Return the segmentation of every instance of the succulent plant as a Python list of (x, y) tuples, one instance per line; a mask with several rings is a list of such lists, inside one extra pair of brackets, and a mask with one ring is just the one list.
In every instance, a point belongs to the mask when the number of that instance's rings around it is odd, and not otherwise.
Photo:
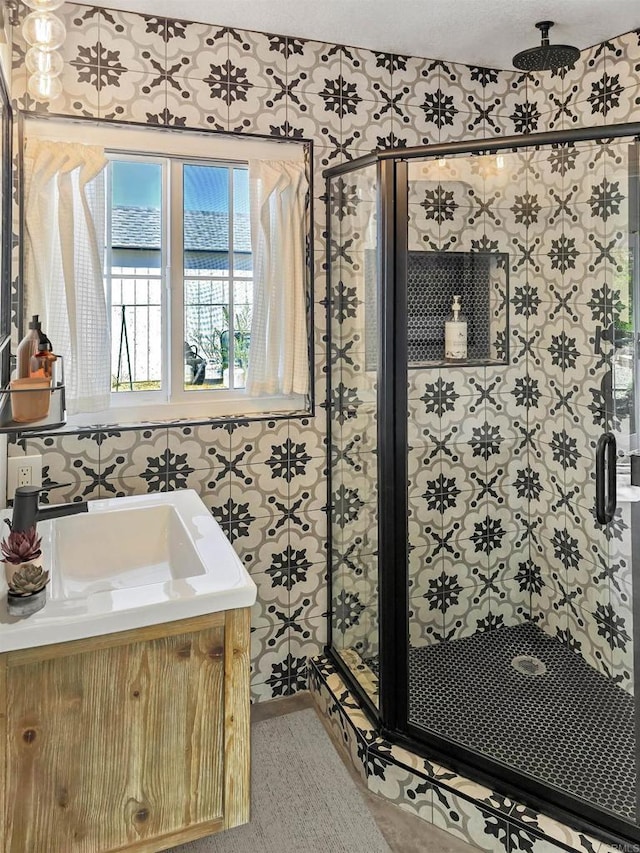
[(10, 590), (14, 595), (23, 596), (27, 596), (38, 592), (44, 588), (49, 581), (49, 572), (45, 570), (40, 566), (30, 563), (14, 573), (8, 584)]
[(7, 538), (0, 543), (0, 548), (4, 560), (9, 563), (13, 564), (28, 563), (38, 558), (41, 554), (41, 539), (37, 534), (35, 525), (25, 531), (17, 531), (12, 529)]

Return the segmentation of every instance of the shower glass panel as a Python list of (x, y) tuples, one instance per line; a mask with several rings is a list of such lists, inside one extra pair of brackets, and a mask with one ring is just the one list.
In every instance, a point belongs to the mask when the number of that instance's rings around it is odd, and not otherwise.
[(332, 179), (328, 182), (328, 207), (330, 241), (329, 320), (330, 355), (328, 414), (330, 441), (330, 504), (332, 645), (347, 668), (375, 705), (378, 701), (377, 669), (369, 663), (378, 659), (378, 438), (377, 434), (378, 302), (377, 168), (375, 164)]
[[(637, 144), (611, 139), (484, 154), (410, 160), (407, 187), (397, 186), (396, 195), (407, 192), (409, 212), (406, 241), (408, 303), (408, 443), (407, 462), (408, 542), (409, 728), (437, 742), (457, 745), (463, 753), (485, 758), (623, 820), (636, 823), (636, 740), (634, 724), (631, 535), (640, 489), (630, 486), (629, 454), (636, 450), (637, 291)], [(605, 433), (617, 441), (618, 502), (610, 520), (598, 522), (596, 471), (599, 457), (607, 463)], [(444, 360), (444, 318), (456, 293), (468, 320), (468, 359), (455, 362)]]

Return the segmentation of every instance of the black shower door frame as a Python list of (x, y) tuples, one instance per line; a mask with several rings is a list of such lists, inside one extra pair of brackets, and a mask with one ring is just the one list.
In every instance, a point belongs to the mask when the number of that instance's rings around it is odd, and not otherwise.
[[(331, 575), (329, 571), (328, 643), (325, 651), (382, 736), (422, 756), (440, 761), (453, 770), (563, 822), (615, 844), (624, 841), (640, 844), (640, 827), (560, 790), (409, 722), (408, 574), (406, 465), (407, 443), (407, 279), (408, 164), (410, 160), (521, 149), (614, 138), (640, 138), (640, 122), (597, 127), (379, 151), (325, 170), (328, 200), (331, 179), (377, 163), (378, 195), (378, 375), (379, 595), (379, 709), (373, 702), (342, 660), (332, 638)], [(635, 683), (640, 686), (640, 591), (636, 582), (633, 587), (633, 638)], [(636, 728), (637, 812), (640, 818), (640, 703), (634, 691)], [(640, 561), (640, 504), (632, 505), (638, 508), (632, 517), (632, 542), (634, 568)], [(328, 469), (328, 510), (331, 514), (331, 465)], [(331, 293), (331, 267), (329, 259), (327, 275), (328, 305)], [(329, 315), (327, 326), (328, 347), (331, 352), (331, 324)], [(327, 405), (329, 446), (331, 442), (331, 413)], [(330, 235), (330, 213), (328, 209), (326, 234)]]

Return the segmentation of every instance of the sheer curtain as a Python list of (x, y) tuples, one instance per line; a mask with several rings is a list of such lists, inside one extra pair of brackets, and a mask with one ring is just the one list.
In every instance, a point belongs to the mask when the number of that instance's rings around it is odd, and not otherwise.
[(305, 199), (308, 187), (303, 162), (252, 160), (249, 164), (251, 211), (251, 240), (254, 276), (253, 312), (246, 389), (250, 395), (272, 395), (307, 394), (309, 382), (308, 339), (305, 281)]
[(110, 336), (103, 276), (105, 189), (104, 171), (107, 161), (101, 147), (30, 138), (25, 145), (25, 265), (24, 282), (28, 315), (41, 314), (43, 328), (51, 339), (54, 352), (64, 357), (67, 407), (70, 414), (106, 410), (109, 406), (110, 384)]

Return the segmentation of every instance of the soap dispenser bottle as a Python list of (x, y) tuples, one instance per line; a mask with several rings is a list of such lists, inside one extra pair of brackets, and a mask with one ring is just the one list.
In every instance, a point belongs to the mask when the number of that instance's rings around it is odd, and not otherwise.
[(450, 360), (463, 360), (467, 358), (467, 320), (461, 312), (461, 299), (460, 295), (454, 295), (452, 306), (451, 313), (445, 323), (445, 359)]
[(44, 332), (40, 329), (39, 334), (39, 343), (36, 353), (31, 357), (30, 372), (30, 377), (52, 380), (53, 376), (53, 363), (57, 360), (57, 356), (52, 352), (52, 346), (51, 342)]
[(31, 369), (31, 359), (39, 350), (41, 327), (39, 320), (39, 315), (35, 314), (29, 324), (29, 330), (20, 342), (17, 348), (16, 355), (16, 360), (17, 378), (22, 379), (29, 378)]

